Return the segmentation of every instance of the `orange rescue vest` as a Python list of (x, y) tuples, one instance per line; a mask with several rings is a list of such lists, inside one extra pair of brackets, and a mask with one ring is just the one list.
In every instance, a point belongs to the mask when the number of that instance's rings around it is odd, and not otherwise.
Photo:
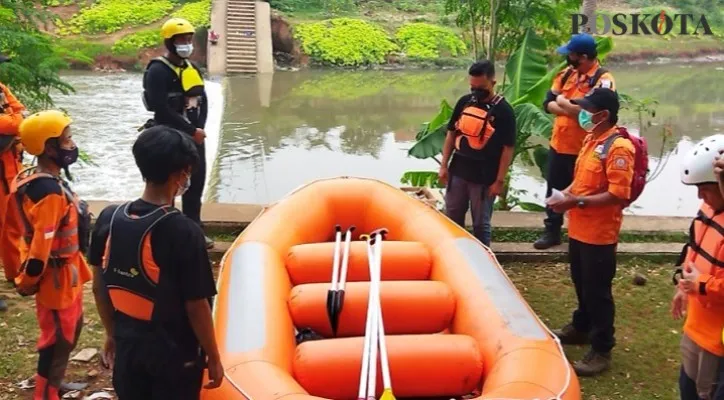
[[(679, 264), (693, 263), (702, 274), (709, 274), (718, 276), (724, 273), (724, 234), (724, 212), (717, 213), (705, 203), (700, 209), (690, 228), (690, 241), (685, 245)], [(708, 351), (718, 356), (724, 356), (724, 346), (722, 342), (722, 331), (724, 327), (724, 302), (710, 302), (705, 294), (690, 295), (687, 310), (687, 316), (684, 328), (685, 333), (697, 344)]]
[(85, 228), (85, 232), (79, 232), (79, 218), (81, 214), (88, 214), (83, 217), (90, 219), (87, 209), (87, 204), (83, 206), (77, 197), (59, 177), (44, 173), (30, 172), (35, 168), (30, 168), (21, 172), (18, 176), (18, 180), (14, 184), (16, 197), (21, 219), (24, 225), (24, 240), (29, 246), (33, 238), (34, 229), (22, 206), (25, 193), (26, 185), (37, 179), (50, 179), (57, 182), (64, 194), (67, 201), (66, 211), (56, 232), (54, 233), (49, 262), (50, 266), (63, 264), (62, 260), (74, 257), (81, 248), (80, 236), (89, 234), (89, 228)]
[(151, 321), (153, 316), (157, 285), (159, 281), (160, 269), (153, 258), (150, 235), (154, 227), (164, 219), (180, 212), (172, 207), (160, 207), (148, 214), (141, 216), (133, 215), (129, 213), (130, 202), (117, 207), (112, 215), (103, 264), (103, 275), (113, 306), (117, 311), (142, 321)]
[(484, 157), (480, 153), (485, 147), (495, 132), (494, 122), (494, 118), (491, 114), (492, 109), (502, 101), (503, 97), (499, 95), (495, 95), (490, 103), (488, 109), (481, 107), (474, 103), (467, 105), (463, 110), (460, 117), (455, 125), (456, 138), (455, 139), (455, 149), (462, 155), (472, 158), (480, 158)]

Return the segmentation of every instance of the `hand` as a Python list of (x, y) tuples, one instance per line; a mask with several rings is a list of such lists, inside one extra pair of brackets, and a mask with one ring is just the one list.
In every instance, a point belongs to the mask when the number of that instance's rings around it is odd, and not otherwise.
[(33, 285), (31, 286), (17, 286), (16, 288), (16, 292), (22, 296), (31, 296), (37, 293), (39, 288), (38, 285)]
[(441, 166), (438, 173), (439, 182), (443, 185), (447, 185), (448, 181), (448, 167), (444, 166)]
[(556, 103), (560, 104), (563, 103), (565, 103), (564, 104), (568, 102), (568, 99), (562, 94), (560, 94), (556, 96)]
[(688, 295), (681, 290), (677, 289), (673, 298), (671, 308), (671, 312), (674, 319), (677, 320), (681, 318), (686, 315), (686, 310), (688, 299)]
[(488, 195), (490, 198), (494, 198), (498, 196), (502, 193), (503, 187), (504, 182), (501, 180), (496, 180), (488, 189)]
[(682, 274), (682, 278), (679, 282), (679, 288), (686, 293), (692, 294), (697, 292), (698, 288), (698, 281), (700, 274), (700, 272), (690, 261), (683, 269)]
[(548, 204), (551, 209), (557, 213), (563, 213), (568, 210), (576, 206), (578, 199), (574, 196), (568, 192), (564, 191), (560, 192), (565, 196), (564, 199), (554, 202)]
[(724, 171), (724, 158), (718, 157), (717, 157), (713, 164), (715, 174), (719, 182), (720, 186), (721, 187), (724, 182), (722, 182), (722, 174)]
[(205, 130), (198, 128), (197, 127), (193, 136), (194, 141), (198, 144), (203, 144), (206, 136)]
[(101, 353), (101, 363), (103, 367), (109, 369), (113, 367), (115, 356), (116, 348), (115, 339), (111, 336), (106, 336), (106, 338), (103, 350)]
[(223, 367), (219, 358), (218, 357), (213, 359), (209, 357), (208, 364), (208, 372), (209, 382), (203, 387), (206, 389), (214, 389), (219, 387), (223, 381), (224, 373)]

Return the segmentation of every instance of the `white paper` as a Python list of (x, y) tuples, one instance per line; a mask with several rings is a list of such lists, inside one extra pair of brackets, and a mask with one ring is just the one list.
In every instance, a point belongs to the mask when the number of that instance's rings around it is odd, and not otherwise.
[(555, 203), (565, 199), (565, 195), (560, 191), (556, 189), (552, 189), (552, 191), (551, 196), (546, 199), (545, 202), (547, 204)]

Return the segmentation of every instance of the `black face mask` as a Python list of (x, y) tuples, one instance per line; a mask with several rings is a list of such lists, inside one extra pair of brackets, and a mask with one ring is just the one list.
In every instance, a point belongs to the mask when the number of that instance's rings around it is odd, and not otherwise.
[(566, 62), (567, 60), (567, 64), (575, 68), (578, 68), (580, 65), (580, 60), (574, 60), (570, 58), (567, 57)]
[(50, 158), (61, 168), (66, 168), (70, 165), (76, 162), (79, 154), (79, 150), (76, 146), (72, 149), (63, 149), (59, 147), (56, 147), (56, 155)]
[(490, 96), (490, 91), (486, 89), (471, 89), (471, 94), (475, 97), (477, 101), (482, 101), (486, 99)]

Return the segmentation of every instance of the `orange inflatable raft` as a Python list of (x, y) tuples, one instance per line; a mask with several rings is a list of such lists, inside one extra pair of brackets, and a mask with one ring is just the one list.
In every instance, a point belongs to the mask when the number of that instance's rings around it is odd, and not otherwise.
[[(202, 391), (203, 400), (263, 400), (356, 399), (360, 376), (370, 275), (368, 267), (366, 242), (360, 241), (358, 236), (385, 227), (389, 232), (382, 245), (380, 297), (393, 392), (398, 399), (442, 398), (576, 400), (581, 398), (578, 380), (555, 338), (529, 307), (498, 264), (493, 254), (470, 234), (437, 211), (384, 182), (360, 178), (337, 178), (316, 181), (300, 188), (264, 210), (235, 241), (222, 260), (214, 309), (216, 336), (225, 369), (225, 380), (220, 388)], [(356, 226), (350, 247), (345, 297), (336, 338), (332, 334), (325, 304), (332, 274), (336, 226)], [(296, 336), (301, 330), (315, 332), (320, 337), (297, 344)], [(382, 392), (381, 374), (377, 372), (377, 395)]]

